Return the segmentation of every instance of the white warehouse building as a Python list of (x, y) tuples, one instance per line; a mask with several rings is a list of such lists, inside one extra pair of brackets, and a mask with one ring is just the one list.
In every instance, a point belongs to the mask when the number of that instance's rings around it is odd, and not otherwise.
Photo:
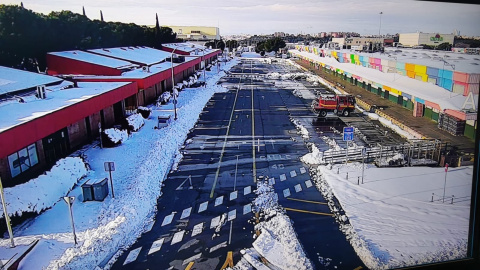
[(431, 46), (439, 45), (445, 43), (453, 44), (455, 35), (453, 34), (426, 33), (420, 32), (415, 33), (405, 33), (399, 35), (399, 42), (404, 46), (416, 46), (424, 44)]

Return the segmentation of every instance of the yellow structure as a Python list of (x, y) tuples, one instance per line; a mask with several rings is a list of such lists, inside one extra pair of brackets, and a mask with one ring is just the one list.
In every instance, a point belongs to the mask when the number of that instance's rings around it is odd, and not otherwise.
[(177, 38), (182, 39), (186, 41), (203, 41), (216, 40), (220, 40), (220, 36), (219, 27), (194, 26), (165, 26), (171, 28), (173, 32), (177, 33)]

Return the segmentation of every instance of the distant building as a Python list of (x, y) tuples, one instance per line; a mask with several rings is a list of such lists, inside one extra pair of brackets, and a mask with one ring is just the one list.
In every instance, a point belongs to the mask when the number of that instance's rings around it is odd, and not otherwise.
[(421, 45), (423, 44), (431, 46), (439, 45), (445, 43), (453, 44), (455, 35), (453, 34), (426, 33), (420, 32), (415, 33), (404, 33), (399, 35), (399, 42), (404, 46), (411, 47)]
[(284, 37), (287, 35), (283, 32), (275, 32), (274, 35), (276, 37)]
[[(338, 43), (340, 47), (343, 47), (347, 49), (354, 49), (360, 51), (365, 51), (370, 50), (374, 47), (378, 49), (379, 48), (383, 47), (385, 40), (384, 38), (374, 37), (342, 37), (340, 38), (332, 38), (332, 42), (334, 42)], [(392, 39), (388, 39), (389, 41)]]
[(177, 38), (182, 39), (186, 41), (200, 41), (221, 40), (220, 32), (218, 27), (195, 26), (166, 26), (170, 28), (177, 34)]

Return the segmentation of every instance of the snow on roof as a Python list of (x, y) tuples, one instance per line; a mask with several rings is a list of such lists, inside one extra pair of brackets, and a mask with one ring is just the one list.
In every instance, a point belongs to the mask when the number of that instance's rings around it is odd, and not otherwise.
[[(457, 53), (450, 51), (441, 51), (422, 49), (394, 48), (390, 48), (386, 47), (384, 53), (377, 52), (373, 53), (359, 52), (345, 49), (339, 50), (340, 52), (383, 59), (392, 60), (403, 63), (411, 63), (440, 69), (453, 70), (468, 73), (480, 73), (480, 55), (470, 55), (462, 53)], [(455, 68), (451, 68), (453, 64)]]
[(113, 48), (99, 49), (89, 50), (89, 52), (124, 60), (142, 64), (147, 65), (151, 65), (159, 63), (170, 57), (170, 53), (160, 50), (143, 46), (138, 46), (136, 47), (123, 47)]
[(47, 85), (51, 84), (60, 83), (62, 79), (46, 75), (16, 69), (0, 66), (0, 95), (6, 94), (29, 89), (33, 88), (40, 85)]
[[(335, 59), (331, 57), (321, 57), (321, 56), (306, 52), (300, 52), (297, 50), (290, 50), (290, 52), (324, 63), (328, 65), (359, 76), (372, 81), (398, 90), (419, 98), (433, 102), (439, 105), (441, 109), (450, 109), (459, 110), (461, 109), (466, 98), (461, 94), (451, 92), (432, 83), (424, 82), (394, 73), (386, 73), (373, 69), (348, 63), (340, 63)], [(475, 95), (475, 99), (478, 100), (478, 95)]]
[(113, 58), (91, 53), (78, 50), (72, 50), (74, 51), (52, 52), (48, 53), (48, 54), (67, 58), (76, 60), (90, 63), (108, 67), (118, 69), (122, 69), (129, 68), (137, 66), (129, 62)]
[(123, 82), (79, 82), (77, 88), (65, 88), (67, 87), (71, 87), (72, 83), (68, 82), (65, 82), (58, 86), (46, 87), (46, 99), (38, 99), (33, 95), (23, 97), (25, 103), (20, 103), (16, 101), (9, 101), (0, 103), (0, 133), (15, 126), (43, 116), (53, 112), (94, 97), (116, 89), (128, 84)]
[(172, 43), (162, 44), (162, 46), (172, 49), (180, 50), (186, 52), (190, 53), (190, 55), (203, 55), (204, 51), (205, 55), (215, 51), (218, 51), (218, 49), (210, 49), (205, 46), (193, 43), (186, 42), (184, 43)]

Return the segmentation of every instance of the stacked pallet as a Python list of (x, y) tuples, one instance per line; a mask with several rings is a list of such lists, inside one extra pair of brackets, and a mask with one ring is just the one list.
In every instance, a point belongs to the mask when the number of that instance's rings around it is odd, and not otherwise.
[(466, 121), (450, 115), (446, 114), (440, 114), (439, 117), (438, 124), (438, 128), (446, 131), (451, 134), (456, 136), (460, 136), (464, 134), (465, 127)]

